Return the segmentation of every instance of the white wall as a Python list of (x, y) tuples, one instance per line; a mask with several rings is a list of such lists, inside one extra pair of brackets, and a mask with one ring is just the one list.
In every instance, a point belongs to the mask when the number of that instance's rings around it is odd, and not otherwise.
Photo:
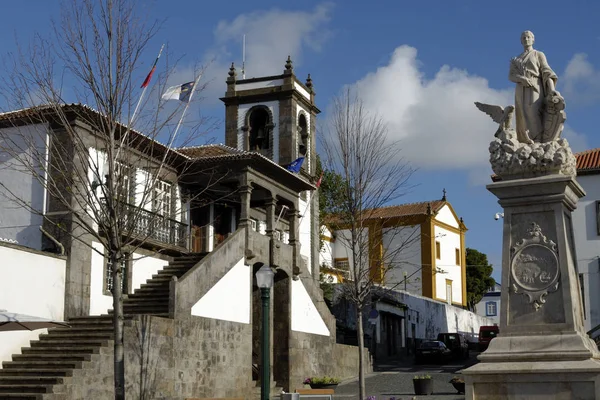
[[(90, 249), (91, 253), (91, 274), (90, 297), (90, 315), (98, 315), (105, 314), (113, 308), (113, 302), (112, 295), (107, 295), (103, 292), (105, 275), (104, 276), (105, 258), (97, 252), (104, 254), (104, 248), (99, 242), (92, 242), (92, 246), (95, 250)], [(153, 257), (147, 256), (137, 253), (133, 253), (131, 267), (131, 291), (138, 289), (144, 283), (159, 271), (168, 265), (168, 261)]]
[[(300, 254), (306, 261), (306, 266), (310, 274), (312, 274), (311, 242), (311, 217), (312, 207), (307, 201), (303, 201), (300, 197), (299, 202), (299, 209), (303, 216), (300, 221), (299, 232), (300, 250)], [(310, 198), (311, 192), (307, 191), (306, 195), (308, 200)]]
[[(48, 135), (48, 128), (46, 123), (15, 128), (0, 129), (0, 147), (5, 146), (11, 149), (11, 153), (0, 150), (0, 201), (2, 205), (0, 209), (0, 238), (17, 241), (21, 245), (40, 250), (42, 235), (39, 228), (42, 224), (42, 218), (40, 214), (45, 210), (45, 189), (33, 175), (43, 176), (47, 161), (46, 146)], [(30, 163), (36, 167), (36, 172), (32, 175), (25, 166)], [(27, 206), (16, 203), (15, 199), (23, 201)], [(39, 159), (40, 154), (45, 158)], [(32, 208), (38, 212), (31, 212)], [(10, 138), (6, 141), (5, 137)]]
[(326, 336), (330, 336), (330, 332), (320, 315), (316, 307), (312, 301), (301, 280), (292, 280), (291, 319), (291, 330), (296, 331)]
[(269, 80), (257, 82), (243, 83), (236, 83), (236, 91), (248, 90), (260, 88), (279, 86), (283, 85), (283, 79), (276, 79), (272, 80)]
[(478, 334), (480, 326), (489, 325), (493, 325), (493, 320), (478, 315), (467, 310), (438, 301), (432, 300), (428, 298), (402, 292), (396, 292), (394, 296), (398, 301), (408, 306), (407, 316), (411, 317), (407, 322), (408, 337), (411, 337), (411, 324), (415, 324), (417, 339), (436, 339), (439, 333), (448, 332), (456, 332), (465, 334), (470, 341), (477, 341)]
[(132, 257), (131, 272), (131, 292), (137, 289), (159, 271), (168, 265), (168, 261), (159, 258), (141, 255), (143, 254), (134, 253)]
[(436, 220), (451, 226), (458, 229), (459, 227), (459, 223), (456, 219), (453, 213), (448, 205), (443, 206), (438, 212), (435, 217)]
[[(492, 323), (499, 325), (500, 323), (500, 297), (498, 292), (498, 295), (486, 295), (482, 298), (480, 302), (476, 304), (475, 312), (479, 315), (488, 318), (494, 322)], [(496, 316), (491, 316), (487, 315), (487, 304), (491, 302), (496, 303)]]
[(451, 231), (436, 225), (434, 225), (434, 233), (435, 241), (440, 242), (440, 251), (441, 249), (440, 259), (434, 254), (436, 269), (442, 271), (434, 274), (436, 282), (436, 291), (435, 295), (437, 299), (447, 301), (446, 290), (446, 279), (452, 280), (452, 303), (462, 304), (462, 273), (460, 265), (457, 266), (455, 250), (460, 248), (460, 234)]
[(600, 322), (600, 238), (597, 229), (596, 201), (600, 201), (600, 174), (579, 176), (576, 179), (586, 192), (586, 196), (580, 199), (576, 210), (572, 213), (578, 272), (582, 274), (585, 309), (585, 319), (584, 323), (586, 331), (596, 327)]
[(233, 268), (229, 271), (195, 304), (191, 307), (191, 314), (197, 316), (215, 319), (250, 324), (250, 292), (251, 284), (250, 280), (251, 274), (250, 266), (244, 264), (244, 259), (240, 259)]
[[(18, 246), (5, 245), (0, 243), (0, 299), (0, 309), (4, 309), (10, 312), (20, 313), (60, 321), (64, 321), (64, 304), (66, 259), (59, 257), (44, 255), (42, 253), (19, 249)], [(44, 333), (48, 330), (38, 330), (30, 332), (0, 332), (0, 369), (2, 361), (10, 361), (11, 355), (20, 353), (20, 348), (28, 345), (30, 340), (36, 340), (40, 333)]]
[(331, 231), (325, 226), (321, 226), (321, 240), (323, 244), (319, 251), (319, 264), (331, 267), (333, 267), (333, 248), (334, 244)]
[(406, 272), (406, 291), (416, 294), (422, 294), (421, 265), (422, 267), (421, 250), (421, 225), (410, 226), (386, 229), (383, 233), (384, 248), (389, 252), (394, 252), (401, 248), (401, 251), (394, 255), (392, 262), (394, 266), (388, 273), (385, 279), (385, 286), (404, 290), (404, 272)]
[[(242, 129), (245, 125), (246, 115), (250, 108), (257, 105), (264, 105), (271, 111), (274, 121), (274, 126), (272, 134), (273, 142), (270, 144), (273, 151), (273, 162), (279, 163), (279, 101), (269, 101), (271, 102), (266, 102), (246, 104), (239, 105), (238, 110), (238, 121), (237, 125), (238, 129), (237, 149), (243, 149), (244, 141), (244, 134), (247, 134)], [(264, 87), (264, 82), (260, 82), (260, 87)], [(235, 88), (240, 91), (239, 85)], [(244, 87), (245, 90), (250, 87)]]
[(112, 307), (112, 296), (105, 295), (103, 291), (104, 285), (104, 273), (105, 263), (103, 253), (104, 255), (104, 248), (99, 242), (92, 242), (92, 246), (95, 250), (90, 249), (91, 253), (90, 300), (90, 315), (97, 315), (106, 314)]

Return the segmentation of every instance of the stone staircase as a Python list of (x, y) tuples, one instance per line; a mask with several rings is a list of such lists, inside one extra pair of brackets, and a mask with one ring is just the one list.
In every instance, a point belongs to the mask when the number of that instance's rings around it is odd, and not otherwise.
[[(72, 376), (74, 370), (83, 367), (83, 363), (92, 360), (92, 356), (99, 353), (102, 347), (107, 346), (113, 338), (112, 315), (102, 315), (69, 319), (70, 327), (49, 329), (48, 333), (40, 335), (38, 340), (31, 341), (30, 347), (22, 348), (22, 354), (14, 354), (11, 362), (3, 362), (0, 372), (0, 399), (45, 400), (44, 394), (54, 394), (52, 398), (59, 398), (62, 391), (61, 385)], [(145, 314), (169, 318), (169, 283), (173, 276), (180, 278), (207, 254), (197, 253), (176, 258), (133, 293), (123, 300), (125, 319), (131, 318), (136, 315)]]

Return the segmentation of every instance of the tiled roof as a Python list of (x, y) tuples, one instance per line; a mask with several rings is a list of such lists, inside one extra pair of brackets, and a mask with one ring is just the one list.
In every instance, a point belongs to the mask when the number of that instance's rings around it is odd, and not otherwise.
[(600, 148), (597, 148), (578, 153), (575, 155), (577, 160), (577, 169), (578, 173), (583, 172), (596, 171), (600, 171)]
[[(59, 108), (65, 113), (73, 113), (75, 117), (80, 116), (85, 116), (85, 118), (107, 118), (106, 115), (85, 104), (77, 103), (69, 104), (49, 104), (32, 107), (8, 112), (0, 113), (0, 121), (17, 121), (23, 119), (31, 119), (31, 122), (49, 117), (55, 116)], [(154, 143), (164, 150), (168, 147), (134, 129), (129, 128), (130, 134), (144, 141), (148, 141)], [(176, 149), (171, 149), (171, 151), (177, 153), (180, 157), (189, 158), (183, 154), (176, 151)], [(123, 129), (127, 129), (127, 126), (117, 121)]]
[(390, 218), (417, 215), (426, 215), (430, 206), (431, 212), (436, 213), (447, 203), (443, 200), (435, 200), (433, 201), (428, 201), (416, 203), (411, 203), (392, 206), (383, 207), (371, 210), (366, 210), (365, 213), (368, 214), (368, 218)]
[(189, 147), (183, 147), (175, 149), (177, 151), (193, 159), (200, 158), (211, 157), (226, 156), (236, 154), (241, 154), (246, 152), (221, 144), (213, 144), (209, 145), (204, 145)]
[[(443, 200), (435, 200), (429, 201), (397, 205), (365, 210), (364, 213), (366, 220), (377, 219), (390, 219), (392, 218), (427, 215), (430, 207), (432, 213), (437, 213), (447, 202)], [(340, 222), (338, 219), (339, 215), (328, 215), (322, 220), (326, 224), (336, 224)]]

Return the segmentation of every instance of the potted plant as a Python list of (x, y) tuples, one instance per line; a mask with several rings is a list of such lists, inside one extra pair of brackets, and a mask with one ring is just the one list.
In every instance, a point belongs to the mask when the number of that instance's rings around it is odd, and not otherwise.
[(465, 393), (465, 383), (463, 379), (459, 377), (455, 376), (449, 381), (459, 393)]
[(418, 376), (418, 375), (413, 378), (413, 384), (414, 390), (416, 395), (429, 395), (433, 393), (433, 382), (430, 375), (424, 375)]
[(311, 389), (326, 388), (335, 388), (341, 381), (337, 378), (326, 376), (321, 377), (310, 377), (305, 379), (303, 383), (310, 385)]

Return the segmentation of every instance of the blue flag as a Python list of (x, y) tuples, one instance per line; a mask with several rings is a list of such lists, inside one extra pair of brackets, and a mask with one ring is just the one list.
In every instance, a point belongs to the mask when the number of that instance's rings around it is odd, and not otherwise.
[(302, 165), (305, 158), (306, 157), (300, 157), (298, 158), (286, 166), (286, 169), (290, 171), (290, 172), (297, 173), (300, 171)]

